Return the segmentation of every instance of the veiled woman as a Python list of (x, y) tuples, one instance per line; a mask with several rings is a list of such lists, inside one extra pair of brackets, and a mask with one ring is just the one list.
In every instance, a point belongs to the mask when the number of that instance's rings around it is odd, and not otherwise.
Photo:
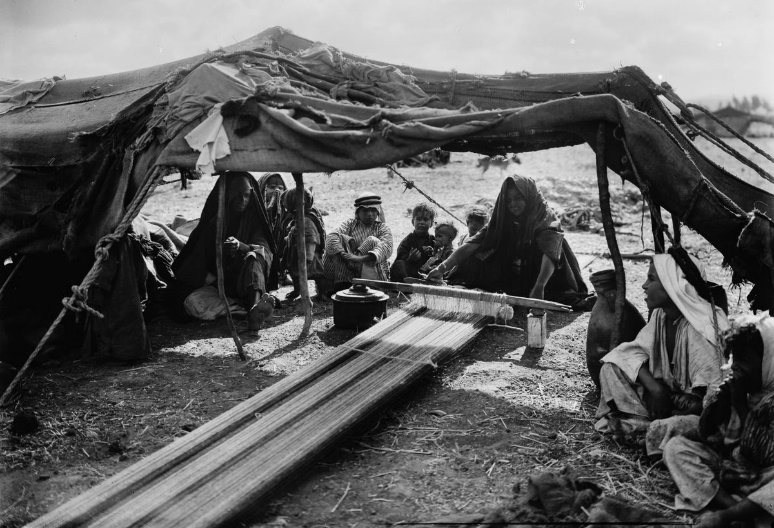
[(224, 289), (229, 302), (248, 313), (248, 330), (257, 331), (261, 323), (272, 313), (274, 301), (268, 294), (268, 278), (276, 249), (264, 203), (259, 197), (258, 184), (248, 172), (227, 172), (219, 176), (226, 179), (226, 204), (223, 225), (223, 240), (217, 241), (217, 217), (220, 192), (219, 181), (206, 200), (199, 223), (173, 265), (175, 276), (185, 289), (186, 297), (183, 305), (187, 313), (199, 319), (210, 320), (225, 314), (225, 309), (219, 297), (216, 284), (216, 244), (223, 244)]
[(504, 181), (496, 201), (489, 224), (467, 240), (448, 258), (429, 273), (428, 280), (439, 280), (446, 271), (458, 266), (449, 276), (450, 283), (518, 296), (549, 300), (568, 304), (579, 310), (590, 309), (587, 287), (582, 278), (577, 260), (563, 235), (557, 215), (552, 211), (532, 178), (514, 175)]
[[(282, 176), (278, 173), (265, 173), (258, 180), (258, 187), (260, 194), (263, 198), (273, 240), (276, 245), (276, 254), (281, 257), (284, 251), (284, 233), (282, 227), (282, 195), (286, 190), (286, 185)], [(285, 280), (285, 276), (280, 269), (280, 262), (281, 258), (278, 257), (273, 264), (269, 277), (269, 281), (268, 285), (271, 290), (275, 290), (278, 286), (279, 280)]]

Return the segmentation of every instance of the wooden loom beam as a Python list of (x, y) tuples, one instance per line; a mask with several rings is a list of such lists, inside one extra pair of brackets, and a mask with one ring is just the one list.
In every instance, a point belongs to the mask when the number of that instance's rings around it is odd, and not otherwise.
[(436, 295), (443, 296), (466, 298), (472, 300), (486, 300), (486, 296), (496, 295), (498, 300), (508, 305), (542, 309), (555, 311), (568, 312), (573, 311), (570, 306), (559, 303), (537, 299), (497, 294), (491, 294), (487, 292), (440, 286), (428, 286), (366, 279), (354, 278), (352, 284), (360, 284), (384, 290), (396, 290), (409, 293), (424, 292), (430, 292)]

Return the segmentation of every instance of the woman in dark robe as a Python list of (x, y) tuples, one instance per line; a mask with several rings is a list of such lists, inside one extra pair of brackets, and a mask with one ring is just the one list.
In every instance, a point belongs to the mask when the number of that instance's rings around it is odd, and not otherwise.
[(589, 310), (593, 303), (588, 301), (588, 289), (582, 278), (578, 263), (562, 232), (559, 219), (548, 205), (532, 178), (515, 175), (505, 179), (496, 201), (490, 222), (429, 273), (428, 280), (440, 280), (444, 273), (458, 266), (449, 276), (448, 282), (516, 296), (544, 299), (568, 304), (579, 310)]
[(248, 330), (256, 331), (273, 310), (274, 300), (268, 293), (269, 274), (276, 249), (264, 203), (260, 196), (257, 183), (248, 172), (229, 172), (221, 174), (219, 178), (226, 178), (226, 204), (223, 225), (223, 237), (220, 242), (216, 241), (220, 182), (216, 183), (205, 203), (199, 223), (173, 265), (173, 270), (178, 281), (183, 285), (185, 296), (184, 306), (187, 313), (200, 319), (210, 320), (225, 314), (225, 308), (219, 298), (216, 284), (216, 243), (223, 244), (224, 289), (230, 303), (235, 303), (248, 314)]

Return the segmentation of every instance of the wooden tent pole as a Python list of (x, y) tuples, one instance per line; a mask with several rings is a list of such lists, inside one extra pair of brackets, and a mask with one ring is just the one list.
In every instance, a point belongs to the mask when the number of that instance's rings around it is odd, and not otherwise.
[(681, 245), (681, 223), (679, 218), (674, 214), (672, 214), (673, 232), (674, 245), (679, 246)]
[(241, 341), (235, 327), (230, 309), (229, 302), (225, 292), (223, 264), (223, 246), (224, 224), (224, 218), (226, 206), (226, 174), (220, 174), (218, 182), (218, 192), (219, 196), (218, 211), (216, 222), (216, 235), (215, 240), (217, 280), (218, 291), (225, 308), (228, 325), (238, 353), (241, 360), (246, 362), (246, 358)]
[(615, 270), (616, 278), (616, 290), (614, 323), (610, 339), (610, 346), (611, 350), (620, 343), (623, 327), (623, 314), (625, 306), (626, 292), (625, 272), (621, 255), (617, 242), (610, 205), (609, 181), (607, 175), (606, 152), (606, 145), (605, 138), (606, 124), (601, 122), (598, 128), (596, 146), (596, 160), (600, 205), (606, 239)]
[(21, 257), (21, 258), (14, 266), (13, 270), (11, 271), (9, 275), (0, 288), (0, 300), (1, 300), (6, 289), (11, 283), (19, 269), (20, 269), (26, 258), (26, 254)]
[(654, 203), (651, 209), (651, 224), (654, 241), (654, 248), (656, 253), (665, 253), (665, 243), (663, 227), (664, 226), (661, 214), (661, 207)]
[(305, 195), (303, 177), (303, 173), (292, 173), (295, 183), (295, 195), (296, 209), (295, 213), (296, 227), (297, 267), (298, 267), (300, 295), (304, 311), (305, 319), (301, 334), (303, 336), (308, 335), (312, 324), (312, 304), (309, 293), (308, 283), (306, 247), (305, 234)]

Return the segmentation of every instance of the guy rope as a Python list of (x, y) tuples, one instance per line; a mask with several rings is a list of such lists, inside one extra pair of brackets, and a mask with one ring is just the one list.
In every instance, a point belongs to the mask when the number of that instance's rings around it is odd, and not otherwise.
[(279, 485), (302, 473), (314, 460), (351, 433), (356, 426), (381, 409), (434, 368), (464, 349), (504, 306), (523, 305), (569, 312), (568, 305), (483, 292), (429, 286), (380, 283), (382, 287), (411, 287), (413, 302), (294, 374), (278, 382), (155, 453), (78, 496), (28, 525), (32, 528), (70, 526), (115, 527), (141, 526), (168, 527), (204, 527), (232, 525), (235, 519), (266, 508)]

